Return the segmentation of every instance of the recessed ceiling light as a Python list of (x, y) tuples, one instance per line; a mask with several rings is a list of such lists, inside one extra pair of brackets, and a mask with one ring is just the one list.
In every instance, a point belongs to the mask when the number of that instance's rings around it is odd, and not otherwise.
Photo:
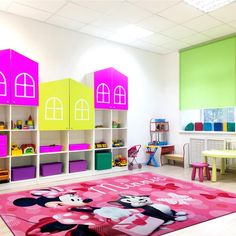
[(155, 32), (150, 31), (134, 25), (127, 25), (127, 26), (120, 28), (114, 35), (110, 37), (110, 40), (119, 41), (117, 42), (125, 43), (129, 43), (134, 41), (138, 39), (146, 37), (154, 33)]
[(230, 3), (236, 0), (183, 0), (187, 3), (195, 7), (204, 12), (209, 12), (213, 11)]

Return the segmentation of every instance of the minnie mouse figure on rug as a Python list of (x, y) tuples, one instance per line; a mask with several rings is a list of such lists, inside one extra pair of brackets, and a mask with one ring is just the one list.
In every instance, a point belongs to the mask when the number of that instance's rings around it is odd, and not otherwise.
[(100, 235), (88, 227), (91, 225), (102, 223), (95, 219), (91, 213), (98, 208), (90, 207), (89, 203), (93, 201), (93, 200), (89, 198), (83, 199), (76, 194), (76, 191), (72, 190), (68, 191), (64, 191), (63, 189), (57, 187), (53, 187), (53, 188), (31, 191), (32, 195), (39, 198), (21, 198), (14, 200), (13, 205), (21, 207), (28, 207), (38, 205), (42, 207), (53, 208), (57, 213), (51, 217), (47, 217), (39, 220), (39, 222), (35, 224), (26, 231), (26, 236), (30, 236), (49, 235), (56, 233), (65, 231), (66, 232), (65, 236), (94, 236)]
[[(13, 205), (21, 207), (28, 207), (36, 205), (47, 208), (55, 209), (55, 213), (50, 217), (43, 218), (41, 219), (26, 231), (26, 236), (33, 236), (50, 235), (61, 232), (65, 232), (65, 236), (101, 236), (101, 234), (94, 229), (108, 224), (110, 231), (108, 232), (112, 232), (112, 225), (121, 219), (127, 218), (135, 212), (135, 210), (123, 209), (115, 207), (100, 207), (102, 208), (93, 207), (89, 205), (93, 200), (89, 198), (83, 199), (73, 190), (66, 191), (58, 187), (53, 187), (51, 188), (31, 191), (31, 193), (35, 198), (29, 197), (25, 198), (21, 198), (14, 200)], [(100, 210), (101, 212), (96, 212), (96, 210)]]

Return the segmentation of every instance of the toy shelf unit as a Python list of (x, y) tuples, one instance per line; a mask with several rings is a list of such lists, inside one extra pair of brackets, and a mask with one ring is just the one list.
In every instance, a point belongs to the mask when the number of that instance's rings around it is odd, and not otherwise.
[(54, 153), (52, 154), (47, 154), (40, 156), (39, 169), (39, 177), (45, 177), (49, 176), (65, 174), (68, 173), (68, 154), (66, 153)]
[(68, 146), (69, 152), (78, 152), (86, 150), (92, 150), (93, 146), (93, 130), (72, 130), (74, 131), (69, 131), (69, 144)]
[(75, 153), (69, 153), (69, 173), (75, 173), (89, 170), (93, 170), (94, 168), (94, 162), (93, 155), (93, 151), (90, 151), (86, 150), (88, 151), (83, 151)]
[(67, 152), (68, 150), (68, 131), (63, 131), (57, 130), (59, 131), (40, 131), (40, 136), (39, 141), (40, 139), (40, 144), (39, 151), (40, 155), (50, 154), (59, 153)]
[(11, 157), (11, 182), (17, 181), (24, 180), (36, 179), (37, 159), (37, 155), (29, 155), (25, 156)]
[(111, 124), (112, 116), (112, 111), (110, 110), (104, 110), (96, 109), (95, 112), (95, 129), (109, 129), (113, 126), (111, 126), (112, 122)]
[(112, 128), (115, 129), (127, 129), (127, 111), (125, 110), (112, 110)]
[(0, 105), (0, 131), (6, 130), (10, 130), (11, 126), (10, 117), (10, 106), (8, 105)]
[(166, 145), (168, 144), (167, 139), (168, 141), (169, 124), (170, 123), (164, 120), (166, 119), (152, 118), (150, 121), (150, 138), (151, 142), (155, 142), (155, 144), (160, 145)]

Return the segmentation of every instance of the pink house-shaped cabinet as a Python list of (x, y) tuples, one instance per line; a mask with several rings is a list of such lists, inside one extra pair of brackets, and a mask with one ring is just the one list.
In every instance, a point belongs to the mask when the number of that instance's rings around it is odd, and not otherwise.
[(29, 106), (38, 106), (38, 63), (10, 49), (0, 50), (0, 104), (26, 105)]
[(95, 71), (94, 74), (94, 98), (95, 108), (104, 109), (128, 110), (128, 80), (127, 76), (124, 75), (118, 71), (113, 68), (102, 69), (104, 70)]

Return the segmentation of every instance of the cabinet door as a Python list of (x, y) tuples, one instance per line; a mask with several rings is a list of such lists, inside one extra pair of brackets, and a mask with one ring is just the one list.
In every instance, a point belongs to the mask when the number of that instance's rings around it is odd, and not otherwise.
[(40, 84), (40, 93), (39, 114), (39, 130), (65, 130), (69, 129), (69, 79), (64, 79), (66, 80), (62, 80)]
[(93, 89), (90, 88), (80, 83), (73, 80), (70, 80), (70, 129), (77, 130), (84, 130), (93, 129), (94, 127), (94, 108)]
[(10, 102), (10, 58), (9, 51), (11, 50), (1, 50), (0, 53), (0, 104), (9, 104)]
[(21, 105), (38, 106), (38, 63), (12, 50), (11, 51), (11, 103), (14, 105)]
[(111, 97), (112, 91), (112, 79), (111, 68), (107, 68), (109, 69), (106, 69), (94, 72), (94, 100), (95, 108), (102, 109), (111, 109), (111, 105), (112, 101), (111, 102), (112, 95)]
[(111, 97), (112, 103), (112, 109), (123, 110), (128, 110), (128, 80), (127, 76), (124, 75), (118, 71), (114, 69), (113, 68), (112, 75), (112, 99)]

